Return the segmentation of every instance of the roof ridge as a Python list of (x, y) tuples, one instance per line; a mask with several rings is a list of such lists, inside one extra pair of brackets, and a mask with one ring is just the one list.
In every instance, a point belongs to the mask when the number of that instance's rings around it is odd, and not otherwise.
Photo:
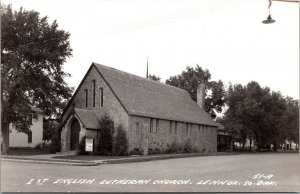
[(214, 122), (207, 112), (199, 107), (195, 101), (193, 101), (188, 91), (166, 84), (152, 80), (147, 79), (143, 77), (119, 70), (111, 67), (96, 63), (92, 64), (103, 77), (121, 104), (128, 113), (132, 115), (144, 116), (154, 118), (158, 118), (170, 120), (175, 120), (184, 122), (211, 125), (215, 126)]
[(157, 84), (163, 85), (164, 86), (171, 87), (171, 88), (186, 92), (187, 92), (187, 91), (178, 87), (163, 83), (163, 82), (156, 81), (142, 77), (142, 76), (137, 75), (127, 72), (111, 67), (101, 64), (94, 62), (93, 63), (93, 64), (103, 66), (103, 67), (113, 69), (115, 71), (119, 71), (119, 72), (134, 76), (145, 81), (151, 82)]

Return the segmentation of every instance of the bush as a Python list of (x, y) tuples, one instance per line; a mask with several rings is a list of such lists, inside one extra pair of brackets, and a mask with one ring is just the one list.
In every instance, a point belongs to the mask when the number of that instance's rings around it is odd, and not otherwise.
[[(49, 120), (44, 119), (43, 134), (43, 139), (44, 143), (41, 145), (44, 147), (48, 147), (50, 152), (50, 153), (54, 153), (62, 151), (61, 150), (61, 142), (59, 126), (58, 121), (49, 119)], [(48, 142), (47, 144), (44, 142)]]
[(49, 146), (50, 152), (50, 153), (54, 153), (62, 151), (61, 150), (61, 141), (60, 136), (58, 133), (54, 135), (51, 137), (51, 142)]
[(168, 153), (179, 153), (183, 152), (183, 147), (180, 142), (176, 139), (174, 140), (173, 141), (170, 146), (166, 151)]
[(134, 148), (136, 149), (130, 150), (129, 155), (142, 155), (143, 151), (138, 149), (139, 148)]
[(196, 146), (193, 146), (192, 142), (190, 138), (188, 138), (184, 145), (184, 151), (185, 153), (189, 153), (198, 152), (198, 150)]
[(123, 156), (128, 155), (128, 143), (127, 138), (126, 131), (124, 130), (122, 125), (119, 125), (117, 129), (117, 134), (114, 140), (114, 146), (113, 155), (119, 156)]
[(111, 155), (112, 153), (113, 143), (112, 132), (114, 128), (112, 119), (106, 114), (100, 118), (99, 125), (101, 126), (99, 127), (100, 131), (100, 137), (97, 143), (96, 152), (102, 155)]
[(184, 144), (181, 143), (176, 139), (172, 142), (170, 146), (166, 151), (168, 153), (189, 153), (200, 152), (200, 151), (196, 145), (193, 145), (191, 140), (190, 138), (188, 139), (184, 142)]
[(43, 143), (37, 143), (39, 144), (35, 145), (35, 149), (41, 149), (43, 147), (42, 144)]
[(157, 148), (153, 149), (149, 148), (148, 150), (148, 154), (151, 154), (149, 155), (154, 154), (161, 154), (162, 153), (160, 149)]

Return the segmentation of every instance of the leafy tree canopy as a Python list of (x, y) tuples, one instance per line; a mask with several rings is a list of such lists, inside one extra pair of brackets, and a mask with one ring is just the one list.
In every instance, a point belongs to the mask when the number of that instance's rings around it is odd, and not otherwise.
[(160, 82), (161, 80), (162, 79), (158, 76), (149, 74), (151, 75), (148, 76), (150, 80), (152, 80)]
[(26, 116), (32, 111), (32, 107), (36, 107), (42, 110), (45, 116), (49, 117), (60, 113), (67, 99), (71, 98), (72, 88), (69, 88), (64, 79), (64, 78), (70, 75), (63, 71), (62, 65), (71, 54), (72, 50), (69, 41), (70, 34), (69, 33), (59, 29), (57, 21), (49, 24), (47, 17), (41, 17), (37, 11), (28, 11), (21, 8), (17, 11), (13, 11), (10, 5), (1, 5), (1, 25), (2, 29), (1, 38), (1, 78), (2, 86), (1, 91), (2, 115), (2, 131), (4, 138), (4, 144), (8, 142), (7, 137), (8, 123), (12, 123), (20, 132), (27, 132), (30, 126)]
[(299, 116), (298, 103), (291, 98), (282, 96), (279, 92), (271, 92), (269, 88), (267, 87), (262, 88), (257, 82), (252, 81), (245, 86), (239, 84), (229, 87), (227, 98), (227, 105), (229, 107), (225, 113), (223, 124), (226, 128), (231, 129), (235, 132), (235, 138), (239, 137), (241, 141), (244, 142), (246, 138), (255, 139), (258, 147), (270, 144), (277, 145), (282, 143), (286, 140), (291, 139), (298, 143), (298, 138), (293, 138), (297, 132), (299, 127), (299, 123), (297, 119)]
[(211, 81), (211, 75), (208, 69), (203, 70), (202, 68), (197, 65), (195, 68), (187, 66), (185, 71), (180, 74), (175, 76), (171, 76), (170, 78), (166, 80), (166, 84), (181, 88), (189, 92), (193, 100), (196, 101), (197, 97), (197, 90), (198, 86), (202, 83), (206, 86), (206, 93), (208, 94), (205, 99), (205, 109), (214, 119), (216, 116), (216, 112), (220, 113), (225, 103), (225, 97), (226, 93), (225, 91), (223, 82), (221, 80), (217, 81)]

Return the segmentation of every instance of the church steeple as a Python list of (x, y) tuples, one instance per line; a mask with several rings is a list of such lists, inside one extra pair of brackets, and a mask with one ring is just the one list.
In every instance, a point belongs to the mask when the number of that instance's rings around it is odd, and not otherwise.
[(147, 80), (149, 78), (148, 73), (148, 55), (147, 58), (147, 65), (146, 76)]

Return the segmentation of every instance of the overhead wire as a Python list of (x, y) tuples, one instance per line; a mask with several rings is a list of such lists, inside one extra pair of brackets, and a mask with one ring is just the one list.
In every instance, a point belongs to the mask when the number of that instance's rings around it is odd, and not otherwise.
[[(106, 33), (113, 33), (111, 34), (120, 33), (134, 31), (152, 27), (163, 24), (174, 22), (180, 20), (184, 20), (197, 15), (201, 15), (209, 13), (214, 13), (216, 8), (214, 9), (211, 5), (210, 9), (202, 8), (203, 7), (198, 7), (181, 11), (178, 11), (174, 13), (160, 16), (142, 21), (139, 21), (133, 24), (127, 24), (123, 25), (107, 30)], [(218, 11), (224, 11), (225, 9), (232, 8), (238, 6), (240, 6), (240, 4), (245, 1), (240, 0), (238, 1), (231, 1), (229, 4), (228, 1), (223, 1), (221, 4), (219, 0), (217, 4)]]

